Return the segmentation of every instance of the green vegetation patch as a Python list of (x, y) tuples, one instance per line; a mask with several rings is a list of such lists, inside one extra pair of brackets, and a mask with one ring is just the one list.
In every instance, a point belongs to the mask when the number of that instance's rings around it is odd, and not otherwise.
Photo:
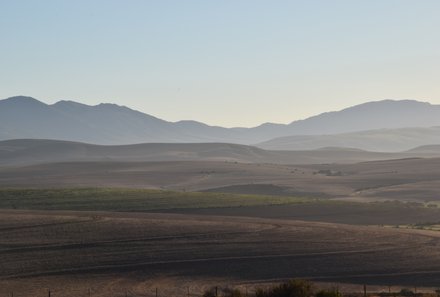
[(157, 190), (139, 189), (107, 188), (72, 188), (68, 189), (0, 189), (0, 208), (7, 209), (53, 210), (128, 211), (143, 211), (171, 209), (200, 208), (237, 207), (244, 206), (275, 205), (304, 203), (315, 199), (295, 197), (250, 195), (217, 193), (185, 192), (178, 192)]

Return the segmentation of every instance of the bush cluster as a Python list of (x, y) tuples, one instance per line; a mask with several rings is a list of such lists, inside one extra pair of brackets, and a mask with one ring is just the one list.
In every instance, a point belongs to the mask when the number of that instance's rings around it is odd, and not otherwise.
[[(281, 284), (272, 286), (268, 288), (258, 288), (253, 296), (258, 297), (342, 297), (341, 293), (336, 290), (325, 290), (315, 291), (311, 282), (305, 280), (301, 280), (295, 279)], [(225, 289), (219, 289), (214, 287), (205, 291), (202, 297), (247, 297), (245, 293), (244, 295), (240, 290), (227, 288)]]

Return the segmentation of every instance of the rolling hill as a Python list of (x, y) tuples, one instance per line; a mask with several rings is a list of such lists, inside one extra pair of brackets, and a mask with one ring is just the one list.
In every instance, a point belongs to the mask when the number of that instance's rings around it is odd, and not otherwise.
[(440, 158), (409, 158), (403, 159), (345, 164), (288, 165), (280, 164), (243, 163), (219, 161), (172, 161), (160, 162), (146, 161), (128, 162), (114, 161), (62, 162), (10, 167), (0, 166), (0, 189), (17, 188), (21, 189), (32, 188), (48, 189), (55, 188), (134, 188), (167, 190), (188, 192), (203, 191), (243, 194), (283, 195), (310, 198), (334, 198), (361, 201), (392, 200), (430, 202), (440, 203), (440, 190), (438, 186), (440, 182)]
[[(371, 151), (384, 152), (400, 152), (414, 149), (416, 147), (428, 145), (434, 145), (430, 147), (430, 152), (435, 151), (440, 151), (435, 145), (440, 144), (440, 127), (433, 127), (431, 128), (411, 128), (389, 129), (384, 129), (364, 131), (331, 135), (305, 135), (281, 137), (257, 144), (256, 146), (266, 149), (279, 150), (312, 150), (327, 147), (348, 147)], [(421, 152), (421, 149), (416, 152)]]
[(249, 163), (298, 164), (347, 163), (353, 163), (367, 161), (419, 157), (440, 157), (440, 151), (432, 148), (428, 151), (423, 150), (398, 153), (389, 153), (371, 152), (355, 149), (331, 147), (315, 150), (291, 151), (273, 151), (244, 145), (221, 143), (151, 143), (127, 145), (107, 146), (65, 141), (49, 140), (21, 139), (23, 140), (14, 140), (0, 141), (0, 166), (23, 166), (37, 164), (63, 162), (150, 162), (173, 161), (213, 161)]

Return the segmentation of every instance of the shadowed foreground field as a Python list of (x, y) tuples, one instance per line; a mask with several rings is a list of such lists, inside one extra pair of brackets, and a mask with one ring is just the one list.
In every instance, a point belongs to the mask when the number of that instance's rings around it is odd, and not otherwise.
[(78, 296), (74, 293), (92, 287), (96, 296), (123, 296), (124, 288), (129, 288), (132, 296), (144, 296), (148, 286), (159, 285), (170, 294), (178, 292), (177, 286), (181, 287), (189, 278), (193, 287), (217, 282), (244, 283), (299, 277), (323, 281), (333, 281), (401, 285), (436, 286), (440, 280), (440, 234), (436, 232), (283, 220), (185, 215), (138, 213), (22, 211), (2, 210), (0, 216), (0, 293), (15, 291), (17, 296), (30, 296), (30, 292), (44, 292), (43, 288), (51, 288), (65, 296)]
[[(89, 288), (92, 296), (126, 296), (153, 297), (157, 286), (161, 296), (186, 296), (189, 288), (191, 297), (199, 296), (205, 288), (215, 285), (251, 286), (293, 278), (307, 278), (315, 281), (360, 284), (420, 286), (437, 287), (440, 283), (440, 232), (409, 229), (420, 226), (437, 226), (440, 219), (440, 210), (434, 202), (419, 203), (387, 202), (361, 203), (297, 195), (285, 196), (179, 192), (125, 188), (105, 188), (9, 189), (1, 188), (0, 193), (0, 296), (8, 296), (13, 291), (15, 296), (47, 296), (49, 287), (53, 296), (88, 296)], [(328, 176), (311, 166), (305, 179), (314, 176), (328, 185), (341, 176)], [(47, 180), (54, 184), (62, 172), (56, 165), (55, 171), (46, 175)], [(370, 171), (368, 179), (379, 169), (376, 164), (360, 164)], [(286, 171), (285, 167), (264, 165), (275, 172)], [(201, 181), (193, 178), (205, 171), (198, 168), (188, 180)], [(259, 189), (272, 191), (274, 187), (257, 185)], [(90, 167), (78, 164), (79, 174)], [(11, 179), (27, 181), (17, 171), (17, 175)], [(294, 169), (292, 175), (303, 176), (303, 172)], [(201, 180), (209, 180), (212, 172), (207, 172)], [(180, 173), (190, 170), (185, 162)], [(235, 163), (237, 175), (243, 167)], [(220, 178), (230, 179), (227, 170)], [(173, 173), (176, 179), (189, 177)], [(169, 175), (165, 174), (155, 178), (159, 181)], [(132, 167), (129, 177), (138, 173)], [(143, 179), (145, 172), (141, 172), (138, 181)], [(400, 224), (402, 228), (389, 228)], [(346, 169), (334, 167), (340, 172)], [(30, 174), (36, 168), (28, 168)], [(10, 179), (5, 172), (3, 178)], [(290, 182), (302, 181), (295, 178)], [(256, 164), (254, 170), (260, 170)]]

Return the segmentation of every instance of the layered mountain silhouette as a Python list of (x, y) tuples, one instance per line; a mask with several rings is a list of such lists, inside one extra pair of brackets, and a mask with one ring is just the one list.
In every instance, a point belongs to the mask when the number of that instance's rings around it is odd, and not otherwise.
[[(295, 121), (287, 125), (268, 123), (252, 128), (227, 128), (211, 126), (194, 121), (169, 122), (126, 107), (113, 104), (102, 104), (91, 106), (71, 101), (62, 101), (49, 105), (30, 97), (19, 96), (0, 100), (0, 140), (17, 139), (53, 139), (112, 145), (143, 143), (213, 143), (259, 144), (262, 148), (277, 149), (313, 149), (331, 146), (356, 148), (380, 151), (400, 151), (421, 145), (440, 144), (439, 129), (434, 128), (409, 131), (400, 128), (414, 127), (423, 128), (440, 126), (440, 106), (411, 100), (386, 100), (366, 103), (348, 108), (340, 111), (324, 113), (304, 120)], [(408, 133), (416, 134), (418, 140), (408, 138)], [(364, 145), (364, 141), (368, 141), (371, 145)], [(367, 130), (388, 129), (377, 131)]]

